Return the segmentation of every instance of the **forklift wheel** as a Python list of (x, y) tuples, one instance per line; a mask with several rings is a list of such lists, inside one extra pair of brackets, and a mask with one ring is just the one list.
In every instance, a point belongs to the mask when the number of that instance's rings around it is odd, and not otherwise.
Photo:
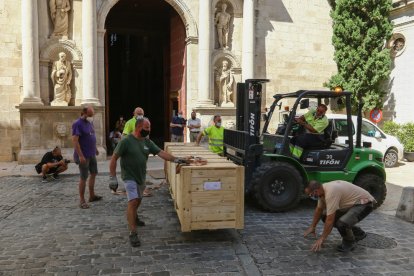
[(295, 207), (296, 207), (301, 197), (303, 186), (303, 178), (297, 169), (292, 164), (281, 162), (268, 162), (259, 166), (253, 174), (252, 179), (253, 194), (256, 201), (263, 209), (273, 212), (277, 212), (286, 211)]
[(379, 208), (377, 207), (381, 206), (385, 199), (387, 192), (387, 191), (384, 179), (379, 176), (375, 174), (369, 173), (364, 173), (360, 175), (359, 175), (355, 181), (354, 184), (366, 190), (374, 197), (377, 202), (374, 206), (374, 209)]

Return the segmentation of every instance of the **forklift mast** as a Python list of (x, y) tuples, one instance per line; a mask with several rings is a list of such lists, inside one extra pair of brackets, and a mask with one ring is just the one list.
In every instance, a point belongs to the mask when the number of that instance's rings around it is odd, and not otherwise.
[[(225, 129), (224, 134), (224, 152), (227, 157), (236, 163), (245, 166), (245, 188), (247, 192), (250, 188), (249, 185), (253, 172), (256, 167), (263, 152), (263, 147), (260, 142), (260, 129), (261, 109), (262, 87), (262, 83), (270, 81), (265, 79), (249, 79), (242, 83), (237, 83), (237, 90), (236, 117), (236, 130), (231, 130)], [(230, 153), (229, 149), (231, 149), (235, 153)]]

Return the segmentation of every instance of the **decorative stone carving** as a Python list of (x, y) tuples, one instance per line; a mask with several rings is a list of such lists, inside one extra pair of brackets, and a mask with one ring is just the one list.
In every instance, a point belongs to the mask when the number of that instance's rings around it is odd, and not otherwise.
[(51, 78), (53, 83), (54, 93), (54, 99), (51, 103), (52, 106), (68, 106), (71, 98), (71, 90), (70, 85), (72, 78), (72, 72), (71, 63), (66, 60), (66, 54), (62, 51), (59, 55), (59, 60), (54, 62), (53, 64)]
[(49, 2), (50, 12), (51, 18), (54, 25), (54, 30), (52, 34), (52, 36), (59, 37), (66, 39), (68, 38), (69, 18), (69, 12), (71, 8), (69, 0), (50, 0)]
[(220, 107), (234, 107), (233, 98), (234, 91), (235, 85), (235, 80), (230, 64), (228, 60), (224, 59), (221, 63), (221, 68), (216, 70), (216, 81), (218, 92), (219, 97)]
[(219, 48), (224, 49), (228, 49), (229, 47), (229, 41), (228, 41), (230, 25), (231, 18), (231, 14), (227, 13), (226, 11), (227, 7), (227, 3), (222, 3), (221, 6), (221, 11), (216, 12), (214, 23), (216, 27), (218, 38)]
[(61, 122), (57, 122), (56, 124), (55, 122), (55, 131), (56, 135), (60, 138), (60, 137), (64, 137), (68, 136), (68, 129), (65, 123)]

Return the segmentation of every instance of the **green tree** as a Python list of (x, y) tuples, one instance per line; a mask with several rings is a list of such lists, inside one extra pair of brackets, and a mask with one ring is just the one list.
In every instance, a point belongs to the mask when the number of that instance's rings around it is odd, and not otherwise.
[[(391, 37), (392, 31), (392, 25), (389, 19), (389, 15), (392, 5), (391, 0), (334, 0), (330, 1), (333, 8), (331, 12), (331, 16), (333, 20), (333, 37), (332, 39), (335, 50), (334, 60), (337, 64), (338, 73), (332, 76), (325, 86), (332, 89), (339, 86), (345, 90), (354, 91), (353, 102), (358, 104), (359, 92), (364, 105), (363, 110), (369, 110), (382, 107), (385, 93), (385, 83), (388, 79), (391, 71), (391, 61), (390, 50), (385, 47), (387, 40)], [(357, 105), (352, 105), (356, 108)]]

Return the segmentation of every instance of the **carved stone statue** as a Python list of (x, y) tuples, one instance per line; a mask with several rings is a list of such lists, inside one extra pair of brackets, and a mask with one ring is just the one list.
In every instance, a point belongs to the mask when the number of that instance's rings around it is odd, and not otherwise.
[(227, 6), (224, 2), (221, 6), (222, 10), (218, 12), (217, 13), (215, 17), (215, 23), (217, 31), (218, 36), (219, 48), (226, 49), (228, 49), (228, 42), (229, 24), (231, 19), (231, 15), (230, 14), (226, 12)]
[(69, 0), (50, 0), (49, 3), (51, 18), (54, 25), (54, 32), (53, 30), (52, 36), (56, 36), (66, 38), (68, 37), (69, 20), (69, 16), (68, 14), (70, 10), (71, 9)]
[(52, 106), (68, 106), (72, 95), (71, 94), (70, 83), (72, 79), (72, 74), (71, 63), (66, 60), (66, 54), (62, 51), (59, 55), (59, 60), (54, 62), (52, 69), (51, 78), (53, 83), (54, 91), (54, 99), (51, 103)]
[(223, 107), (234, 107), (234, 103), (232, 102), (232, 98), (234, 82), (234, 76), (230, 68), (229, 67), (229, 63), (227, 60), (223, 60), (222, 63), (222, 67), (219, 71), (216, 77), (216, 81), (219, 89), (220, 102), (220, 106)]

